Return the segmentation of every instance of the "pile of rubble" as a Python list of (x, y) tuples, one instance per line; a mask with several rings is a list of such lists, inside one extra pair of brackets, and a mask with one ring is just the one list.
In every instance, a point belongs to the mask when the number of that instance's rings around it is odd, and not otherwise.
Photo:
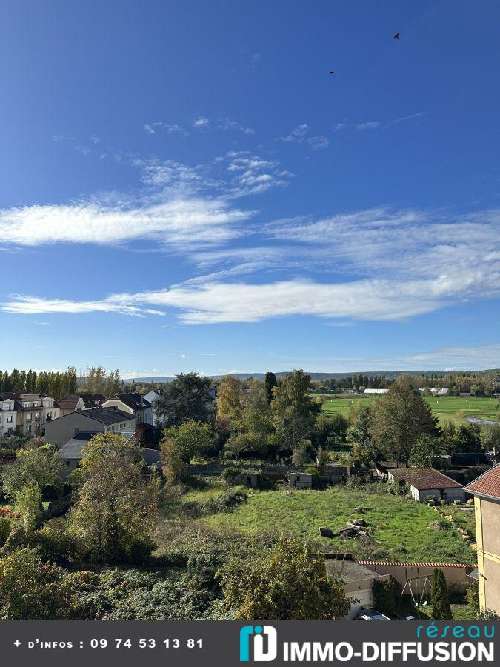
[(339, 537), (342, 539), (360, 539), (365, 541), (370, 539), (370, 535), (367, 529), (368, 525), (364, 519), (354, 519), (351, 521), (347, 522), (346, 527), (335, 533), (329, 528), (324, 527), (320, 528), (320, 536), (330, 538)]

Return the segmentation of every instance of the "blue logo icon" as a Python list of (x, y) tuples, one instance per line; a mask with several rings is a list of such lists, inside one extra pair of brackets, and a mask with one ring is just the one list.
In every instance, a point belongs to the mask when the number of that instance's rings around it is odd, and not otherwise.
[(275, 628), (271, 626), (243, 626), (240, 630), (240, 662), (248, 662), (252, 660), (255, 662), (269, 662), (275, 660), (277, 653), (277, 636)]

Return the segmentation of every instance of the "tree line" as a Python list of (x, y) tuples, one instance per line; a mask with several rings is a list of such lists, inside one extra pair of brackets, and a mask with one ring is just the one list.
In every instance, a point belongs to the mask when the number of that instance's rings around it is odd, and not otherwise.
[(33, 393), (51, 396), (56, 399), (60, 399), (67, 395), (76, 393), (77, 387), (77, 376), (75, 367), (70, 367), (65, 371), (61, 372), (57, 371), (42, 371), (38, 372), (30, 369), (29, 371), (14, 369), (9, 373), (8, 371), (0, 371), (0, 392), (25, 393)]
[(0, 392), (13, 393), (33, 393), (50, 396), (58, 400), (77, 393), (86, 393), (101, 394), (107, 397), (115, 396), (124, 386), (118, 370), (107, 371), (102, 366), (88, 368), (83, 377), (78, 378), (75, 367), (68, 367), (66, 371), (49, 371), (19, 370), (14, 368), (11, 372), (0, 370)]
[[(500, 373), (495, 371), (469, 372), (457, 372), (448, 373), (416, 373), (410, 374), (415, 387), (427, 389), (434, 388), (447, 388), (450, 395), (470, 394), (474, 396), (491, 396), (500, 392)], [(389, 388), (396, 380), (395, 375), (378, 375), (355, 374), (336, 378), (331, 378), (314, 381), (313, 386), (316, 392), (332, 392), (350, 390), (357, 391), (368, 388)]]

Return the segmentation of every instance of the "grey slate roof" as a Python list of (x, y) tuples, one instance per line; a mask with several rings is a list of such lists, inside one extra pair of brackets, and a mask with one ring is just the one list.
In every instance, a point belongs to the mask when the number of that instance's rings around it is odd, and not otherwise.
[(126, 405), (131, 408), (134, 412), (140, 409), (145, 409), (151, 407), (151, 405), (144, 397), (137, 393), (121, 393), (116, 397), (120, 400)]
[(76, 412), (107, 426), (113, 424), (129, 420), (133, 420), (134, 416), (114, 408), (91, 408)]
[[(82, 439), (72, 438), (60, 448), (59, 455), (65, 460), (75, 460), (79, 461), (83, 456), (83, 451), (90, 439), (94, 434), (88, 434), (88, 439)], [(139, 451), (144, 461), (147, 466), (159, 465), (160, 461), (160, 451), (148, 448), (139, 448)]]

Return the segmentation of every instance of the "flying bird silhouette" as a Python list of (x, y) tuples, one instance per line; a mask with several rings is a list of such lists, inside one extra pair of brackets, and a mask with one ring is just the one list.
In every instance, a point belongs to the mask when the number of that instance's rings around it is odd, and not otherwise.
[(330, 71), (329, 73), (332, 75), (336, 74), (335, 73), (335, 71)]
[(401, 33), (397, 32), (393, 35), (393, 39), (399, 40), (400, 38), (400, 34)]

